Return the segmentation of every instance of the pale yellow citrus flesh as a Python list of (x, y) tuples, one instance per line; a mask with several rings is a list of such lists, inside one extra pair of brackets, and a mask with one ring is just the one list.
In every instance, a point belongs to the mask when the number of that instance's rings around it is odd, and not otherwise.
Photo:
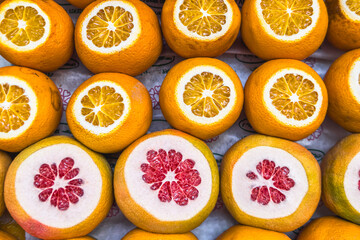
[(223, 0), (184, 0), (180, 7), (179, 19), (182, 24), (191, 32), (195, 33), (200, 36), (205, 37), (210, 35), (221, 31), (227, 20), (225, 15), (228, 11), (227, 7)]
[(110, 48), (118, 45), (129, 38), (134, 27), (132, 14), (121, 7), (108, 6), (103, 9), (99, 10), (96, 15), (92, 17), (86, 27), (87, 29), (87, 39), (91, 41), (97, 47), (102, 48), (100, 47)]
[(346, 3), (346, 4), (352, 12), (354, 12), (358, 15), (360, 16), (360, 2), (357, 0), (347, 0)]
[(192, 77), (189, 82), (185, 86), (185, 90), (183, 94), (183, 100), (186, 105), (191, 106), (191, 110), (193, 114), (199, 117), (204, 117), (209, 118), (217, 116), (223, 108), (227, 106), (230, 100), (231, 91), (229, 87), (224, 85), (223, 80), (220, 76), (209, 72), (203, 72), (200, 74), (198, 74)]
[(273, 31), (276, 34), (280, 36), (291, 36), (298, 33), (302, 30), (310, 26), (312, 22), (313, 8), (312, 9), (313, 1), (311, 0), (261, 0), (261, 4), (260, 2), (263, 17), (265, 21)]
[(81, 113), (85, 120), (86, 121), (94, 125), (94, 126), (107, 127), (111, 125), (122, 116), (124, 109), (123, 97), (118, 93), (116, 92), (114, 88), (107, 86), (99, 87), (101, 86), (96, 86), (88, 91), (88, 94), (83, 97), (81, 101), (82, 106)]
[(307, 79), (300, 75), (290, 74), (286, 74), (285, 76), (278, 79), (277, 80), (270, 90), (270, 98), (275, 108), (288, 118), (297, 120), (301, 121), (306, 119), (312, 116), (316, 112), (316, 108), (315, 106), (318, 101), (318, 93), (314, 89), (315, 87), (313, 82)]
[(6, 35), (6, 38), (16, 45), (21, 47), (30, 44), (31, 42), (35, 42), (39, 40), (44, 36), (46, 23), (44, 19), (38, 12), (35, 8), (28, 6), (18, 6), (13, 9), (8, 9), (5, 13), (4, 19), (0, 22), (0, 32)]

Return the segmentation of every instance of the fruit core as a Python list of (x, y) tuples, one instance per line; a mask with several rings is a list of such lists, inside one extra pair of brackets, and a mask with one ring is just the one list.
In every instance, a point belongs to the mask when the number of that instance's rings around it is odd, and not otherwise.
[(143, 181), (148, 184), (151, 184), (150, 188), (155, 191), (159, 190), (158, 195), (158, 199), (162, 202), (169, 202), (173, 201), (180, 206), (184, 206), (188, 204), (189, 200), (195, 200), (199, 194), (198, 188), (195, 188), (201, 184), (201, 178), (199, 172), (194, 168), (195, 164), (195, 161), (191, 159), (187, 159), (183, 160), (182, 154), (173, 149), (172, 149), (167, 152), (160, 148), (158, 151), (152, 150), (148, 151), (146, 158), (148, 163), (143, 163), (140, 167), (142, 172), (145, 172), (142, 176)]
[(58, 208), (59, 210), (64, 211), (70, 207), (70, 203), (74, 204), (78, 203), (80, 197), (84, 196), (84, 191), (80, 186), (84, 184), (84, 181), (80, 178), (76, 178), (80, 171), (80, 168), (74, 168), (75, 161), (72, 158), (68, 157), (63, 159), (62, 159), (59, 165), (55, 163), (50, 165), (45, 163), (41, 165), (39, 169), (39, 174), (34, 175), (34, 186), (42, 191), (38, 194), (38, 197), (41, 202), (45, 202), (49, 200), (51, 205)]
[(18, 6), (13, 9), (8, 9), (5, 13), (4, 19), (0, 23), (0, 32), (6, 36), (6, 38), (16, 45), (21, 47), (37, 41), (42, 38), (45, 32), (45, 27), (46, 23), (45, 20), (38, 12), (35, 8), (28, 6)]
[(209, 118), (217, 116), (220, 112), (223, 109), (229, 104), (231, 91), (229, 87), (224, 85), (223, 79), (219, 76), (215, 74), (208, 72), (202, 72), (201, 74), (197, 74), (191, 78), (189, 82), (185, 86), (185, 90), (183, 94), (183, 100), (186, 105), (191, 106), (191, 110), (193, 114), (199, 117), (204, 117)]
[(291, 178), (287, 177), (290, 171), (287, 167), (282, 167), (278, 166), (272, 161), (265, 159), (263, 161), (258, 163), (256, 167), (256, 172), (250, 171), (246, 174), (246, 177), (252, 180), (262, 183), (258, 186), (252, 188), (250, 195), (252, 201), (256, 201), (258, 203), (262, 205), (267, 205), (271, 200), (276, 204), (280, 203), (286, 199), (286, 194), (285, 196), (284, 191), (288, 191), (295, 186), (295, 181)]

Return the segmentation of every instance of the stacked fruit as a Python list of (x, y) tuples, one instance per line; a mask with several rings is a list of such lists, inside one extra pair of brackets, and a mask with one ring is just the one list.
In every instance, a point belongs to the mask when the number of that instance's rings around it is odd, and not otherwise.
[[(303, 139), (320, 127), (326, 114), (349, 132), (360, 132), (360, 64), (360, 50), (349, 51), (334, 62), (323, 80), (313, 69), (301, 61), (319, 48), (326, 36), (333, 45), (344, 50), (360, 49), (360, 37), (358, 26), (360, 19), (360, 5), (359, 1), (329, 0), (305, 0), (276, 1), (270, 0), (246, 0), (241, 13), (234, 0), (166, 0), (161, 15), (161, 28), (154, 12), (140, 0), (71, 0), (72, 4), (85, 9), (77, 20), (75, 30), (71, 19), (61, 6), (51, 0), (5, 0), (0, 6), (0, 54), (14, 66), (0, 68), (0, 149), (7, 152), (20, 152), (12, 162), (7, 153), (0, 151), (0, 216), (7, 209), (17, 223), (0, 224), (0, 239), (25, 239), (22, 228), (31, 235), (44, 239), (93, 239), (87, 236), (106, 216), (112, 206), (113, 196), (123, 214), (137, 227), (122, 239), (197, 239), (190, 231), (199, 226), (211, 213), (221, 192), (222, 199), (232, 216), (244, 226), (233, 226), (217, 239), (289, 239), (283, 232), (292, 231), (304, 225), (314, 213), (322, 196), (325, 205), (338, 215), (354, 223), (332, 217), (324, 217), (311, 222), (300, 234), (298, 239), (356, 239), (360, 230), (360, 147), (360, 135), (354, 134), (344, 139), (327, 153), (321, 167), (308, 150), (294, 141)], [(133, 77), (142, 73), (155, 63), (162, 50), (161, 29), (168, 46), (180, 56), (187, 59), (175, 65), (167, 74), (160, 89), (159, 98), (161, 110), (168, 123), (175, 128), (146, 134), (152, 121), (151, 99), (145, 86)], [(74, 45), (81, 62), (95, 75), (79, 85), (72, 95), (66, 110), (66, 120), (75, 139), (65, 136), (51, 136), (59, 125), (62, 111), (60, 93), (53, 81), (42, 72), (54, 71), (67, 62), (73, 53)], [(221, 164), (221, 184), (218, 168), (212, 152), (203, 140), (215, 137), (229, 129), (239, 118), (243, 104), (248, 120), (258, 134), (246, 137), (234, 144), (226, 153)], [(242, 39), (252, 53), (268, 61), (253, 72), (247, 80), (244, 91), (237, 73), (227, 64), (214, 58), (226, 52), (234, 43), (241, 30)], [(102, 153), (120, 153), (113, 176), (109, 165)]]

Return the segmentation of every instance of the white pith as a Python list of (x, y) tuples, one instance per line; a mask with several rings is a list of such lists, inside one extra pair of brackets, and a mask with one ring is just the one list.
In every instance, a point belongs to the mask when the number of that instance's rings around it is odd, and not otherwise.
[[(202, 124), (213, 124), (219, 122), (227, 116), (233, 110), (237, 97), (237, 91), (235, 91), (235, 87), (233, 82), (225, 72), (218, 68), (214, 66), (208, 65), (201, 65), (193, 68), (184, 74), (182, 76), (178, 82), (175, 88), (175, 100), (186, 117), (191, 121)], [(229, 102), (226, 107), (220, 110), (219, 111), (218, 115), (210, 118), (205, 117), (201, 117), (194, 115), (191, 110), (192, 105), (187, 105), (184, 103), (183, 96), (185, 89), (186, 84), (190, 82), (191, 78), (198, 74), (201, 75), (202, 72), (209, 72), (215, 75), (220, 76), (223, 80), (223, 85), (230, 87), (230, 93)], [(203, 96), (212, 95), (212, 91), (204, 91)]]
[[(305, 72), (298, 69), (292, 68), (284, 68), (273, 74), (267, 83), (264, 88), (263, 95), (264, 102), (267, 109), (271, 114), (275, 115), (275, 118), (284, 124), (288, 126), (293, 126), (300, 127), (309, 125), (315, 120), (316, 120), (320, 112), (320, 108), (322, 108), (323, 94), (320, 86), (315, 80), (312, 76)], [(316, 109), (314, 114), (310, 117), (309, 117), (304, 120), (296, 120), (293, 118), (289, 119), (278, 110), (276, 108), (272, 103), (272, 99), (270, 97), (270, 91), (273, 86), (279, 78), (283, 77), (287, 74), (291, 74), (300, 75), (303, 77), (303, 80), (307, 79), (311, 81), (314, 85), (314, 89), (318, 94), (318, 102), (314, 105)]]
[[(180, 7), (183, 4), (184, 0), (176, 0), (173, 15), (173, 20), (178, 30), (187, 36), (198, 40), (207, 41), (212, 41), (218, 39), (226, 34), (230, 28), (231, 24), (233, 21), (233, 11), (232, 7), (228, 2), (227, 0), (224, 0), (224, 2), (227, 7), (227, 13), (223, 14), (221, 14), (226, 16), (226, 22), (223, 26), (221, 24), (222, 30), (216, 33), (211, 33), (211, 35), (209, 36), (201, 36), (196, 33), (189, 31), (186, 26), (183, 25), (179, 18), (179, 13), (181, 12)], [(208, 13), (204, 14), (205, 12), (202, 8), (201, 12), (205, 15), (202, 17), (210, 15)]]
[[(270, 219), (285, 217), (290, 215), (296, 211), (302, 201), (308, 190), (308, 181), (305, 170), (301, 163), (293, 156), (289, 153), (279, 148), (264, 146), (259, 146), (250, 149), (243, 154), (235, 164), (232, 171), (231, 188), (234, 200), (238, 207), (247, 214), (257, 218)], [(263, 161), (265, 159), (275, 162), (276, 166), (282, 167), (286, 167), (290, 170), (288, 177), (293, 179), (295, 181), (295, 185), (288, 191), (279, 189), (273, 186), (273, 181), (263, 179), (261, 175), (257, 172), (256, 167), (258, 163)], [(271, 201), (266, 205), (259, 204), (257, 201), (252, 201), (251, 196), (252, 188), (264, 186), (264, 185), (276, 188), (286, 196), (285, 200), (277, 204)], [(259, 177), (254, 180), (250, 179), (245, 175), (250, 171), (254, 172)]]
[[(43, 224), (51, 227), (62, 228), (68, 228), (80, 223), (86, 219), (95, 209), (98, 206), (101, 195), (102, 185), (102, 180), (100, 172), (98, 168), (89, 155), (82, 149), (74, 145), (65, 143), (63, 144), (56, 144), (40, 149), (29, 156), (21, 164), (16, 172), (15, 183), (15, 187), (16, 197), (20, 205), (31, 218), (38, 221)], [(58, 167), (62, 159), (69, 157), (74, 158), (75, 164), (73, 168), (79, 168), (80, 172), (74, 179), (80, 178), (85, 182), (80, 186), (84, 191), (84, 195), (79, 197), (79, 201), (75, 204), (70, 203), (70, 207), (66, 211), (62, 211), (50, 204), (51, 195), (48, 200), (44, 202), (39, 201), (38, 195), (43, 189), (36, 188), (34, 185), (34, 176), (39, 173), (39, 167), (45, 163), (50, 165), (55, 162)]]
[(50, 35), (50, 20), (49, 18), (41, 8), (37, 5), (29, 1), (25, 1), (21, 0), (23, 1), (14, 1), (3, 4), (2, 8), (0, 10), (0, 22), (5, 18), (5, 14), (8, 9), (14, 9), (18, 6), (31, 7), (37, 10), (39, 15), (41, 15), (45, 21), (44, 32), (43, 36), (37, 41), (30, 41), (29, 45), (23, 46), (18, 46), (15, 44), (10, 41), (12, 40), (7, 39), (6, 35), (1, 33), (0, 34), (0, 41), (5, 45), (15, 50), (20, 52), (24, 52), (32, 50), (38, 47), (44, 43), (46, 42)]
[[(128, 95), (124, 89), (119, 85), (114, 82), (104, 80), (97, 82), (91, 84), (81, 91), (75, 99), (72, 111), (72, 113), (75, 117), (76, 121), (84, 128), (93, 133), (97, 135), (108, 133), (112, 131), (116, 128), (120, 127), (127, 118), (130, 112), (131, 106), (130, 99)], [(101, 88), (107, 86), (114, 88), (116, 92), (120, 94), (123, 99), (124, 109), (123, 113), (117, 121), (113, 119), (114, 123), (106, 127), (96, 126), (86, 121), (84, 116), (81, 114), (81, 110), (83, 107), (81, 100), (85, 95), (88, 95), (88, 91), (98, 86)], [(99, 111), (101, 107), (96, 107), (94, 112)]]
[[(17, 78), (13, 76), (0, 76), (0, 85), (6, 84), (6, 82), (10, 86), (15, 85), (20, 87), (24, 89), (25, 91), (23, 95), (27, 96), (29, 100), (30, 112), (30, 117), (26, 120), (25, 120), (23, 125), (19, 128), (15, 130), (10, 130), (10, 131), (6, 133), (4, 132), (0, 132), (0, 139), (9, 139), (14, 138), (20, 135), (26, 131), (30, 126), (33, 122), (36, 115), (37, 115), (38, 105), (38, 100), (31, 86), (25, 81)], [(9, 108), (11, 104), (5, 101), (4, 103), (0, 103), (0, 108), (5, 107), (5, 108)]]
[(358, 188), (358, 183), (360, 179), (359, 173), (360, 167), (360, 152), (353, 157), (353, 158), (348, 165), (346, 169), (346, 171), (344, 177), (343, 185), (345, 193), (347, 199), (351, 205), (356, 211), (360, 213), (360, 191)]
[[(109, 54), (121, 51), (131, 46), (137, 40), (140, 35), (141, 31), (141, 24), (139, 19), (140, 17), (137, 10), (133, 4), (129, 2), (119, 1), (103, 1), (94, 7), (87, 15), (84, 19), (80, 26), (81, 30), (81, 39), (90, 50), (101, 53)], [(92, 41), (87, 38), (87, 26), (91, 18), (93, 17), (102, 9), (109, 6), (113, 6), (115, 8), (120, 7), (131, 13), (133, 17), (133, 22), (134, 27), (131, 31), (130, 35), (126, 40), (121, 42), (118, 46), (114, 46), (110, 48), (102, 47), (100, 48), (94, 45)]]
[(343, 14), (348, 18), (353, 21), (358, 21), (356, 22), (360, 21), (360, 16), (355, 13), (356, 12), (351, 11), (347, 4), (346, 3), (347, 0), (339, 0), (340, 9)]
[[(350, 87), (350, 91), (355, 99), (360, 105), (360, 84), (359, 80), (360, 76), (360, 57), (355, 60), (350, 68), (349, 76), (348, 81), (348, 85)], [(348, 86), (343, 86), (343, 87), (347, 87)]]
[[(209, 201), (213, 185), (210, 167), (204, 155), (188, 141), (181, 137), (170, 135), (162, 135), (160, 136), (152, 137), (142, 142), (132, 151), (127, 160), (124, 168), (125, 182), (129, 191), (131, 198), (147, 212), (156, 218), (162, 221), (176, 221), (187, 220), (193, 217), (203, 209)], [(173, 199), (169, 202), (161, 202), (158, 197), (159, 190), (154, 191), (150, 189), (151, 184), (145, 183), (142, 178), (143, 173), (140, 168), (141, 164), (149, 162), (146, 159), (146, 155), (149, 150), (153, 150), (158, 151), (159, 149), (163, 149), (167, 152), (172, 149), (175, 150), (183, 155), (183, 160), (187, 159), (191, 159), (195, 161), (194, 169), (199, 171), (201, 179), (201, 184), (196, 187), (199, 192), (198, 197), (194, 200), (189, 200), (187, 205), (183, 206), (177, 205)], [(162, 182), (164, 183), (166, 179)]]
[[(257, 16), (260, 21), (262, 28), (270, 35), (276, 38), (277, 39), (285, 41), (293, 41), (302, 39), (305, 36), (309, 34), (316, 25), (319, 19), (320, 15), (320, 8), (318, 0), (313, 0), (313, 6), (312, 4), (313, 11), (313, 15), (311, 16), (312, 20), (312, 22), (309, 26), (304, 29), (299, 29), (299, 32), (290, 36), (285, 36), (287, 35), (281, 36), (276, 34), (271, 28), (269, 24), (267, 24), (264, 18), (262, 13), (261, 2), (263, 0), (256, 0), (255, 5), (256, 12)], [(290, 9), (289, 10), (288, 8), (288, 14)]]

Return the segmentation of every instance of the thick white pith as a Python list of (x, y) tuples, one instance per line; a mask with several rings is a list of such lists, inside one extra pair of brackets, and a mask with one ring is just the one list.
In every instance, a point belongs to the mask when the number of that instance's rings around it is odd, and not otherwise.
[[(124, 89), (120, 85), (113, 82), (104, 80), (97, 82), (91, 84), (82, 90), (76, 98), (73, 106), (72, 113), (75, 117), (78, 124), (87, 130), (97, 135), (105, 134), (111, 132), (116, 128), (120, 127), (127, 118), (130, 112), (130, 99), (128, 95)], [(114, 119), (114, 123), (106, 127), (96, 126), (86, 121), (84, 116), (81, 114), (81, 110), (83, 107), (81, 100), (85, 95), (88, 95), (89, 90), (98, 86), (100, 87), (108, 86), (114, 88), (116, 92), (120, 94), (123, 99), (124, 108), (123, 112), (120, 118), (116, 120)]]
[[(260, 146), (252, 148), (244, 153), (235, 164), (232, 171), (231, 188), (234, 200), (237, 205), (242, 211), (251, 216), (264, 219), (271, 219), (289, 216), (297, 210), (308, 190), (308, 181), (305, 170), (301, 163), (293, 156), (289, 153), (279, 148), (264, 146)], [(259, 204), (258, 202), (251, 199), (251, 192), (254, 187), (262, 186), (275, 187), (272, 183), (271, 179), (267, 180), (263, 179), (260, 174), (257, 173), (256, 168), (257, 164), (265, 159), (275, 162), (276, 166), (287, 167), (290, 171), (288, 176), (295, 181), (295, 185), (289, 191), (280, 190), (286, 197), (286, 199), (278, 204), (271, 201), (266, 205)], [(255, 173), (259, 176), (255, 181), (250, 179), (245, 175), (251, 171)]]
[(340, 9), (343, 14), (352, 21), (353, 21), (359, 22), (360, 20), (360, 16), (355, 13), (356, 12), (351, 11), (349, 7), (346, 3), (348, 0), (339, 0)]
[[(207, 204), (210, 198), (213, 185), (210, 167), (206, 159), (203, 154), (188, 141), (180, 137), (172, 135), (163, 135), (159, 136), (153, 137), (142, 142), (132, 151), (127, 160), (124, 169), (125, 182), (130, 194), (131, 198), (152, 216), (162, 221), (176, 221), (187, 220), (193, 217), (201, 211)], [(199, 196), (194, 200), (189, 201), (187, 205), (181, 206), (177, 205), (173, 200), (169, 202), (161, 202), (158, 197), (158, 191), (150, 190), (150, 185), (144, 182), (142, 178), (143, 173), (140, 168), (141, 164), (147, 163), (146, 155), (149, 150), (153, 150), (157, 151), (162, 148), (166, 151), (173, 149), (183, 154), (183, 160), (190, 159), (195, 161), (194, 169), (199, 171), (201, 179), (201, 184), (196, 187), (199, 192)]]
[[(98, 168), (89, 155), (82, 149), (74, 145), (65, 143), (53, 145), (40, 149), (32, 154), (21, 163), (16, 173), (15, 182), (15, 191), (16, 197), (20, 205), (31, 218), (47, 226), (59, 228), (68, 228), (80, 223), (86, 219), (98, 206), (101, 195), (102, 185), (102, 180), (100, 172)], [(45, 163), (49, 164), (56, 163), (58, 166), (63, 158), (70, 157), (74, 159), (75, 163), (74, 168), (79, 168), (80, 171), (76, 178), (80, 178), (85, 182), (80, 186), (84, 191), (84, 195), (79, 198), (79, 202), (75, 204), (71, 204), (67, 210), (62, 211), (51, 205), (49, 199), (44, 202), (39, 200), (38, 195), (42, 190), (34, 186), (34, 176), (39, 173), (40, 166)]]
[(348, 81), (348, 86), (342, 86), (345, 87), (350, 87), (350, 91), (355, 99), (360, 105), (360, 58), (359, 58), (355, 60), (350, 68), (349, 77), (347, 81)]
[[(264, 88), (263, 94), (262, 98), (264, 99), (265, 105), (270, 114), (274, 115), (276, 119), (277, 119), (287, 126), (292, 126), (301, 127), (309, 125), (315, 120), (316, 120), (319, 114), (322, 107), (323, 95), (320, 85), (318, 84), (312, 76), (305, 72), (298, 69), (292, 68), (284, 68), (273, 74), (273, 75), (267, 83)], [(273, 86), (277, 81), (280, 78), (286, 75), (286, 74), (290, 74), (301, 75), (303, 79), (307, 79), (311, 81), (314, 85), (314, 89), (318, 94), (318, 102), (314, 105), (316, 109), (315, 113), (311, 116), (303, 120), (296, 120), (293, 118), (289, 119), (278, 110), (275, 107), (272, 103), (272, 99), (270, 97), (270, 91)]]
[(346, 197), (348, 200), (350, 204), (356, 211), (360, 213), (360, 200), (359, 202), (360, 197), (359, 182), (360, 178), (359, 174), (360, 166), (360, 152), (353, 157), (353, 158), (348, 165), (344, 176), (343, 185)]
[[(0, 139), (9, 139), (14, 138), (20, 135), (26, 131), (30, 126), (33, 122), (36, 115), (37, 115), (38, 105), (38, 99), (30, 85), (23, 80), (12, 76), (0, 76), (0, 85), (6, 84), (6, 83), (10, 85), (9, 86), (13, 85), (17, 85), (25, 90), (24, 96), (25, 94), (28, 98), (29, 99), (30, 113), (30, 117), (26, 120), (24, 121), (24, 125), (23, 125), (19, 128), (15, 130), (11, 130), (7, 133), (3, 132), (0, 132)], [(0, 108), (5, 108), (10, 106), (10, 103), (4, 102), (5, 103), (0, 103)]]
[[(134, 5), (128, 2), (118, 1), (103, 1), (97, 5), (89, 12), (80, 26), (81, 30), (81, 39), (87, 47), (93, 51), (101, 53), (110, 54), (121, 51), (133, 45), (140, 35), (141, 29), (140, 17), (137, 10)], [(124, 41), (121, 42), (118, 46), (114, 46), (110, 48), (101, 47), (101, 48), (94, 45), (92, 41), (87, 38), (87, 26), (91, 18), (93, 17), (102, 9), (109, 6), (120, 7), (131, 13), (133, 17), (133, 22), (132, 22), (134, 26), (129, 37)], [(111, 30), (111, 26), (109, 26), (109, 30)]]
[[(182, 75), (175, 88), (175, 98), (176, 102), (179, 106), (185, 116), (191, 121), (201, 124), (213, 124), (219, 122), (225, 118), (233, 110), (237, 97), (237, 91), (235, 91), (235, 87), (233, 82), (225, 72), (218, 68), (214, 66), (208, 65), (201, 65), (193, 68), (189, 70), (189, 71)], [(219, 76), (223, 79), (223, 85), (229, 87), (231, 92), (230, 93), (229, 102), (226, 107), (220, 110), (219, 114), (211, 118), (205, 117), (196, 116), (191, 110), (192, 105), (187, 105), (184, 103), (183, 92), (184, 94), (186, 84), (190, 81), (192, 77), (198, 74), (202, 75), (200, 74), (203, 72), (209, 72)], [(204, 91), (205, 95), (207, 93)]]
[(49, 38), (50, 34), (50, 20), (48, 16), (44, 13), (42, 9), (32, 2), (23, 0), (21, 1), (9, 2), (0, 9), (0, 21), (5, 18), (5, 14), (8, 9), (13, 9), (18, 6), (31, 7), (37, 10), (39, 15), (40, 15), (44, 18), (45, 22), (44, 30), (45, 30), (44, 34), (43, 34), (42, 38), (37, 41), (31, 41), (28, 45), (24, 46), (18, 46), (10, 41), (6, 36), (5, 34), (0, 33), (0, 41), (5, 45), (19, 52), (25, 52), (36, 48), (42, 44)]

